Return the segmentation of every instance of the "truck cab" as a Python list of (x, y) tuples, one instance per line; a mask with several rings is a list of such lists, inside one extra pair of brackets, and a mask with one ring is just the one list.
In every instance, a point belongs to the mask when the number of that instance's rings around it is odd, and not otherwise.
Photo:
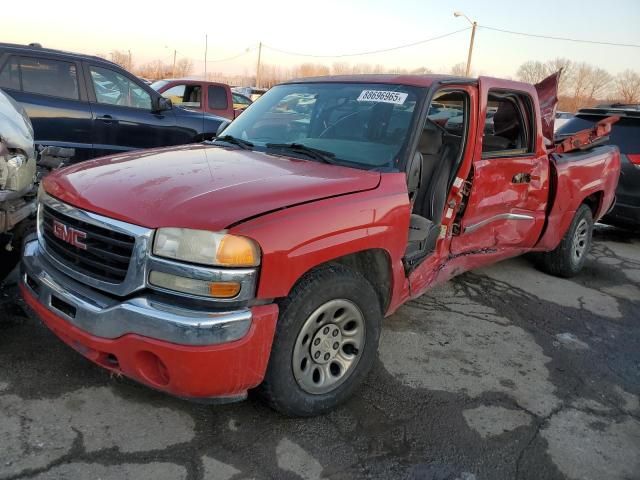
[[(534, 253), (539, 267), (555, 275), (572, 276), (581, 270), (589, 250), (593, 225), (611, 207), (621, 165), (616, 147), (591, 147), (589, 142), (557, 146), (543, 133), (553, 132), (554, 94), (541, 96), (533, 85), (485, 77), (475, 79), (444, 76), (366, 75), (304, 79), (275, 86), (208, 144), (154, 150), (109, 157), (62, 170), (44, 179), (40, 197), (38, 238), (25, 245), (22, 290), (27, 303), (60, 338), (101, 366), (180, 397), (226, 401), (243, 398), (254, 387), (270, 406), (288, 415), (309, 416), (329, 411), (352, 394), (374, 364), (383, 317), (435, 285), (465, 271), (527, 252)], [(440, 121), (429, 116), (445, 109), (455, 110), (459, 122)], [(604, 124), (584, 138), (595, 139), (607, 132)]]
[(171, 79), (167, 80), (159, 80), (151, 84), (152, 88), (158, 91), (162, 96), (171, 100), (173, 105), (180, 106), (187, 109), (205, 112), (231, 120), (235, 118), (252, 103), (250, 99), (238, 93), (232, 91), (228, 85), (222, 83), (185, 79)]

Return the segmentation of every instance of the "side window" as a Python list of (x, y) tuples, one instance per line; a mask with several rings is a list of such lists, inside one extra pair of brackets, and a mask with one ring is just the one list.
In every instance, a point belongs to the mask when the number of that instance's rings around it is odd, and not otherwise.
[(123, 75), (112, 70), (100, 67), (90, 66), (90, 72), (96, 96), (97, 103), (151, 110), (152, 105), (151, 97), (142, 87)]
[(530, 96), (514, 92), (490, 91), (488, 97), (487, 116), (486, 114), (482, 148), (483, 158), (501, 157), (534, 153), (534, 133), (533, 110)]
[(30, 58), (22, 57), (20, 60), (20, 68), (22, 80), (22, 90), (26, 92), (70, 99), (79, 100), (79, 93), (76, 67), (74, 63), (55, 60)]
[(221, 110), (228, 108), (227, 93), (225, 88), (221, 86), (208, 86), (208, 105), (210, 109)]
[(200, 85), (176, 85), (168, 89), (161, 95), (170, 99), (174, 105), (179, 105), (184, 107), (199, 108), (201, 107), (201, 89)]
[(17, 60), (15, 57), (11, 57), (5, 64), (0, 73), (0, 88), (4, 88), (11, 89), (20, 90), (20, 78), (19, 65)]
[(250, 104), (250, 101), (245, 97), (239, 94), (232, 94), (233, 103), (238, 105), (247, 106)]

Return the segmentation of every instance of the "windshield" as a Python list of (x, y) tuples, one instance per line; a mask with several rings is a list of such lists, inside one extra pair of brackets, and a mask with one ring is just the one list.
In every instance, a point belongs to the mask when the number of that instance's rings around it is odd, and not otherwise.
[[(368, 169), (397, 166), (398, 160), (404, 153), (419, 101), (424, 93), (423, 89), (402, 85), (342, 83), (306, 83), (281, 85), (271, 89), (224, 130), (224, 136), (232, 136), (250, 143), (255, 150), (268, 151), (277, 145), (280, 153), (305, 156), (300, 146), (312, 148), (330, 154), (333, 162)], [(290, 144), (297, 146), (292, 151), (285, 148)]]

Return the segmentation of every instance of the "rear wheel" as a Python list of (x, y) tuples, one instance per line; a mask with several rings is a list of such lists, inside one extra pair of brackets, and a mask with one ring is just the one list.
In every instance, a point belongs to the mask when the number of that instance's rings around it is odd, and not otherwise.
[(594, 222), (591, 210), (588, 206), (583, 204), (579, 207), (569, 228), (563, 239), (556, 249), (550, 252), (543, 253), (536, 256), (536, 262), (540, 269), (550, 274), (561, 277), (568, 278), (575, 276), (583, 267), (587, 256), (591, 248)]
[(373, 365), (378, 346), (382, 316), (379, 300), (372, 286), (362, 275), (341, 265), (330, 265), (310, 272), (294, 288), (289, 296), (281, 302), (279, 318), (268, 368), (263, 384), (259, 388), (259, 392), (271, 407), (287, 415), (298, 416), (310, 416), (324, 413), (346, 400), (363, 380)]

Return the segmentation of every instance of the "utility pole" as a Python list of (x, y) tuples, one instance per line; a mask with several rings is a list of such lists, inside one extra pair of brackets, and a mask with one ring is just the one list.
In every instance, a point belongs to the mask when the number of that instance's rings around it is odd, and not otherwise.
[(172, 75), (173, 78), (175, 78), (176, 60), (176, 56), (177, 52), (174, 48), (173, 62)]
[(465, 76), (468, 77), (470, 76), (470, 73), (472, 57), (474, 42), (475, 34), (477, 26), (477, 22), (474, 21), (472, 25), (472, 29), (469, 50)]
[(472, 21), (462, 12), (457, 11), (452, 14), (456, 17), (463, 17), (472, 25), (472, 29), (469, 49), (465, 76), (469, 77), (471, 69), (472, 54), (473, 50), (475, 34), (477, 26), (477, 21)]
[(131, 70), (132, 68), (132, 58), (131, 51), (129, 48), (128, 53), (128, 70)]
[(256, 88), (260, 88), (260, 80), (261, 58), (261, 54), (262, 44), (263, 43), (259, 42), (258, 56), (257, 60), (256, 79)]
[(207, 60), (208, 40), (208, 36), (209, 35), (205, 34), (205, 44), (204, 63), (204, 79), (206, 82), (207, 78)]

